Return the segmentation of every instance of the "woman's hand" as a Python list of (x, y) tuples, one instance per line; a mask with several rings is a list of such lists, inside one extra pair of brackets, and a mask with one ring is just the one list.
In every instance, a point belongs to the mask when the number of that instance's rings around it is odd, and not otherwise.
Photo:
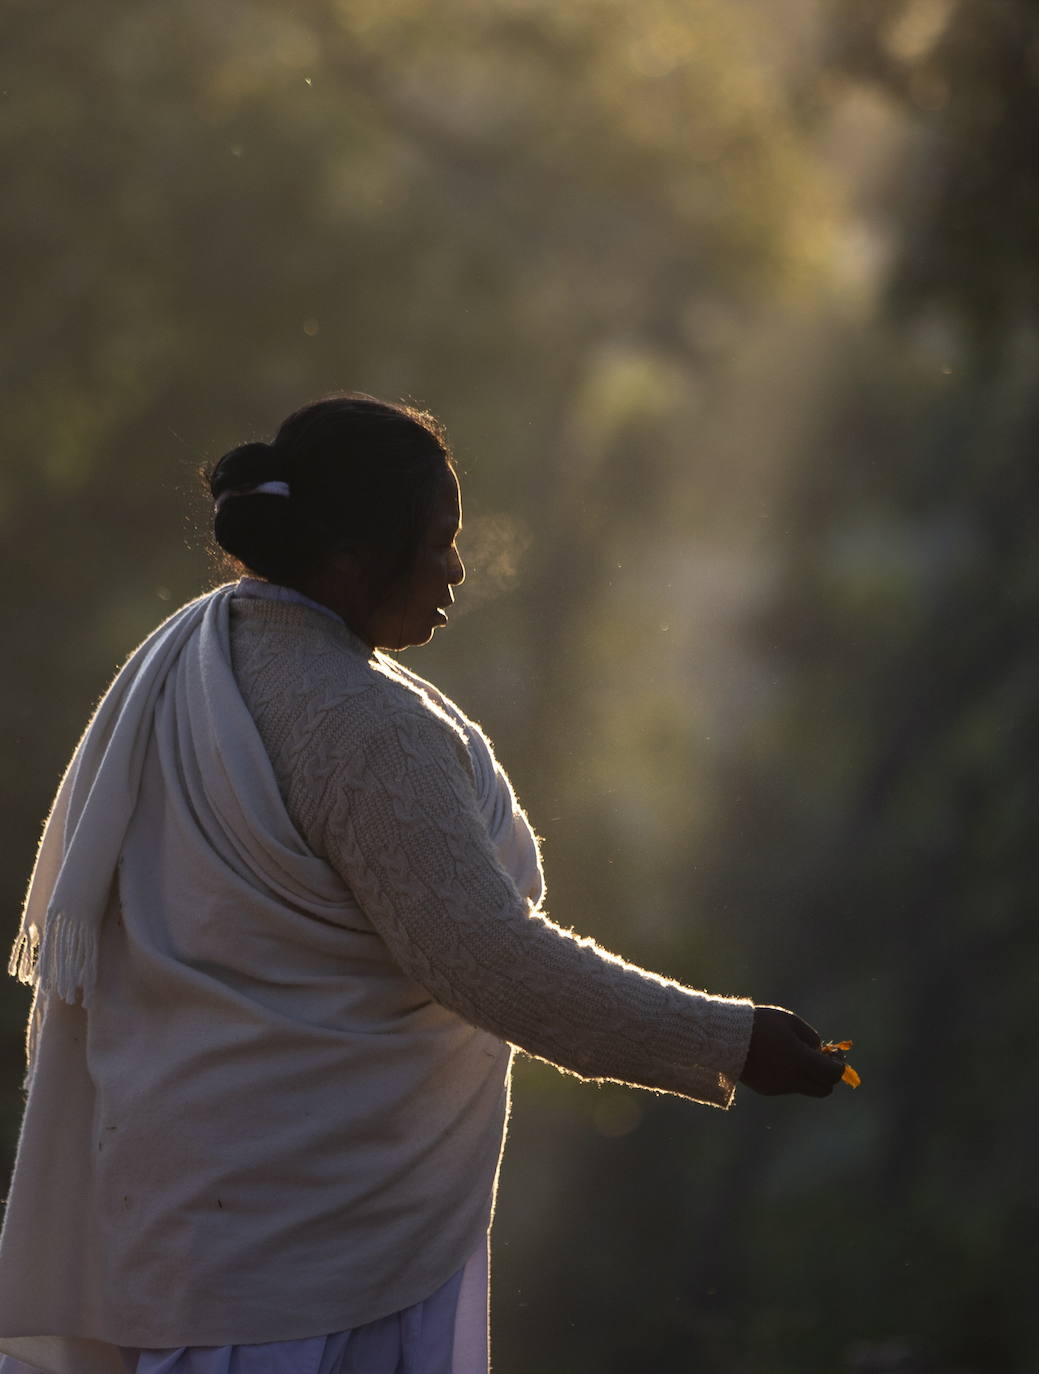
[(843, 1071), (843, 1062), (820, 1051), (821, 1038), (813, 1028), (791, 1011), (776, 1006), (756, 1006), (749, 1049), (740, 1081), (758, 1093), (766, 1095), (797, 1093), (817, 1097), (825, 1097), (831, 1094)]

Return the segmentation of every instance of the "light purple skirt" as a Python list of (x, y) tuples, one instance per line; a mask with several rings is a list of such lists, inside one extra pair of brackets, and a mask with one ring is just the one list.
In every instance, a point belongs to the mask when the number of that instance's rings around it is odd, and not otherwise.
[[(468, 1262), (431, 1297), (407, 1309), (356, 1328), (326, 1336), (271, 1343), (216, 1347), (187, 1347), (157, 1350), (121, 1348), (127, 1374), (488, 1374), (488, 1243), (486, 1239)], [(52, 1374), (7, 1355), (0, 1355), (0, 1374)]]

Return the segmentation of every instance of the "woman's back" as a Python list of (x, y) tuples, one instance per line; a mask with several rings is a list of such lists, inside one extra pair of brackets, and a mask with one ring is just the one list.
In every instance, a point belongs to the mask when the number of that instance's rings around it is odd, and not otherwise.
[[(187, 1328), (199, 1345), (280, 1340), (350, 1327), (420, 1301), (462, 1266), (486, 1232), (506, 1110), (509, 1048), (432, 1000), (396, 963), (341, 879), (302, 835), (300, 845), (338, 887), (339, 908), (285, 900), (286, 880), (271, 855), (264, 881), (236, 862), (233, 839), (214, 847), (211, 823), (200, 829), (198, 779), (188, 778), (196, 752), (182, 734), (166, 749), (161, 723), (147, 750), (138, 799), (120, 867), (119, 899), (105, 921), (92, 1011), (49, 1000), (39, 1037), (20, 1170), (46, 1167), (40, 1142), (60, 1138), (86, 1171), (48, 1171), (46, 1214), (19, 1215), (18, 1200), (40, 1192), (16, 1176), (5, 1243), (52, 1257), (70, 1224), (82, 1238), (82, 1275), (61, 1289), (67, 1311), (55, 1315), (52, 1285), (23, 1282), (8, 1268), (17, 1292), (0, 1293), (0, 1312), (17, 1312), (27, 1331), (96, 1329), (122, 1345), (173, 1346)], [(317, 837), (322, 807), (385, 716), (437, 710), (415, 691), (372, 666), (367, 649), (338, 622), (306, 607), (232, 600), (234, 674), (244, 689), (240, 725), (252, 728), (246, 703), (282, 779), (292, 821)], [(209, 774), (222, 754), (198, 740)], [(437, 724), (464, 750), (462, 739), (438, 712)]]

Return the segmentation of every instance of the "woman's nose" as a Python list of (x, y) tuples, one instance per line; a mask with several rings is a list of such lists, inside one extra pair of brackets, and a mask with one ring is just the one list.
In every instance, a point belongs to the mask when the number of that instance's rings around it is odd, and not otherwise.
[(449, 572), (449, 582), (453, 585), (458, 585), (465, 581), (465, 568), (460, 555), (457, 549), (453, 549), (453, 563)]

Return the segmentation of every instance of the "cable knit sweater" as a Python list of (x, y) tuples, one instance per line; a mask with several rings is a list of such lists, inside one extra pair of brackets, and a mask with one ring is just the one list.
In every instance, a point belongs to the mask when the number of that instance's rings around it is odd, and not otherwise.
[[(155, 856), (147, 887), (126, 868), (104, 923), (97, 991), (89, 1009), (48, 998), (42, 1018), (23, 1140), (33, 1138), (33, 1158), (21, 1151), (4, 1236), (6, 1263), (0, 1275), (0, 1347), (54, 1370), (108, 1374), (115, 1346), (217, 1345), (282, 1340), (346, 1329), (420, 1301), (462, 1264), (489, 1225), (507, 1110), (510, 1044), (587, 1078), (619, 1080), (727, 1107), (745, 1057), (754, 1012), (750, 1002), (709, 996), (636, 968), (552, 923), (540, 910), (541, 880), (530, 831), (500, 768), (494, 775), (514, 828), (492, 843), (472, 759), (490, 749), (477, 727), (431, 686), (359, 641), (344, 625), (306, 606), (236, 598), (230, 615), (234, 676), (269, 756), (288, 815), (305, 843), (342, 879), (342, 909), (334, 921), (271, 902), (244, 910), (205, 870), (169, 872), (161, 842), (169, 827), (169, 782), (150, 758), (127, 845)], [(50, 1363), (42, 1363), (40, 1337), (51, 1339)]]
[[(346, 630), (318, 621), (304, 608), (243, 601), (235, 605), (234, 660), (245, 697), (273, 762), (290, 814), (311, 847), (337, 867), (400, 966), (442, 1006), (528, 1053), (588, 1078), (620, 1080), (727, 1107), (747, 1051), (753, 1004), (740, 1000), (710, 997), (649, 974), (562, 930), (520, 898), (497, 860), (478, 812), (464, 735), (478, 728), (430, 685), (380, 654), (372, 655)], [(295, 683), (310, 685), (303, 712)]]

